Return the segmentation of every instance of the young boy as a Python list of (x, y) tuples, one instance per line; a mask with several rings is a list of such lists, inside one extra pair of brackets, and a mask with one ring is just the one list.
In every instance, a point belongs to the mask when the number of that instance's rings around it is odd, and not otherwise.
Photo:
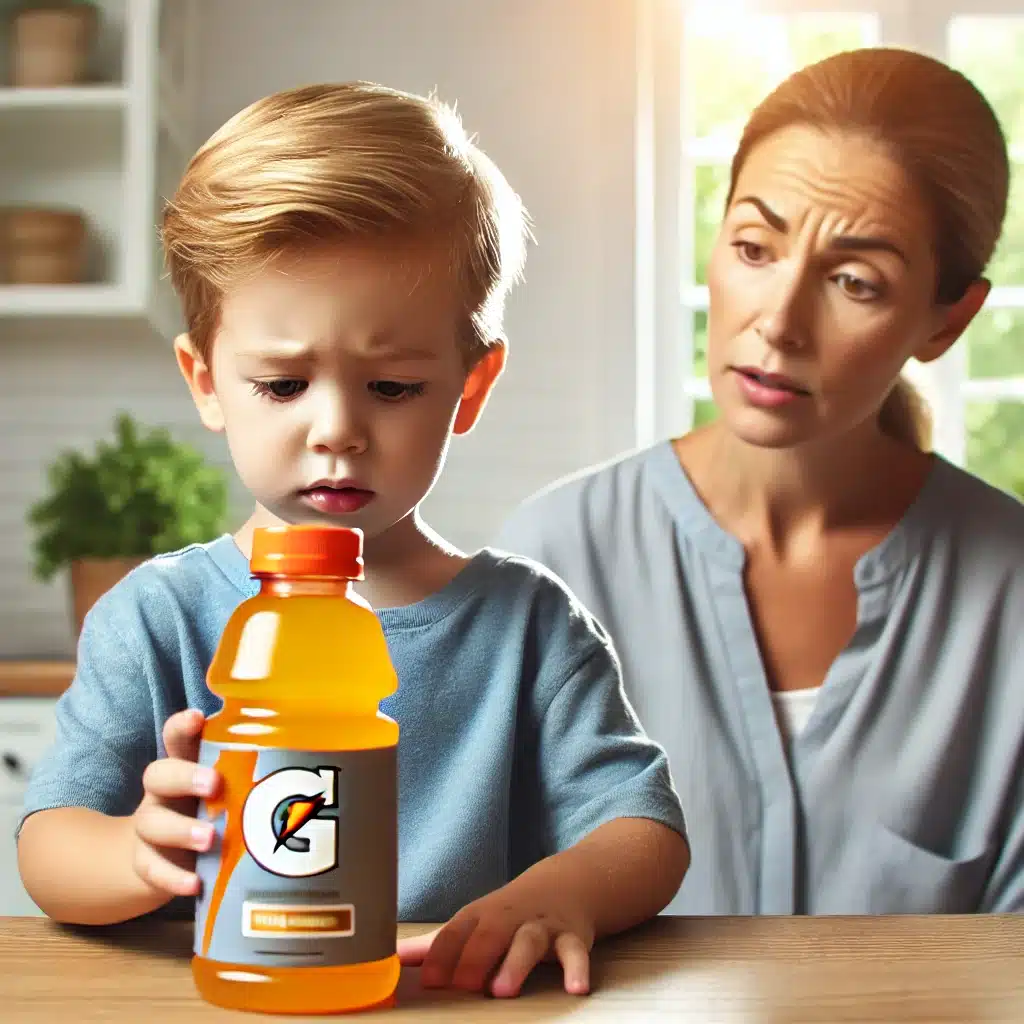
[(81, 632), (75, 681), (59, 702), (57, 742), (33, 773), (19, 838), (19, 863), (25, 887), (43, 911), (61, 921), (100, 925), (132, 918), (197, 892), (193, 854), (211, 845), (211, 828), (195, 819), (197, 797), (213, 794), (220, 780), (195, 763), (202, 722), (221, 705), (205, 686), (205, 673), (228, 616), (255, 589), (246, 565), (255, 526), (320, 521), (364, 530), (366, 579), (359, 592), (378, 610), (401, 686), (381, 709), (400, 723), (399, 919), (449, 922), (436, 933), (399, 947), (405, 963), (422, 963), (424, 983), (514, 995), (542, 957), (558, 957), (568, 992), (587, 992), (592, 942), (658, 914), (674, 895), (690, 862), (681, 813), (663, 751), (646, 737), (624, 696), (616, 658), (605, 633), (558, 580), (534, 563), (487, 549), (468, 557), (431, 531), (418, 512), (440, 471), (451, 436), (472, 429), (504, 364), (503, 299), (521, 267), (526, 221), (517, 197), (492, 163), (468, 141), (454, 113), (431, 101), (365, 83), (298, 88), (259, 101), (230, 120), (197, 152), (163, 218), (163, 236), (173, 281), (183, 303), (189, 333), (175, 342), (176, 357), (205, 426), (225, 433), (236, 470), (255, 500), (254, 514), (236, 534), (154, 558), (97, 602)]

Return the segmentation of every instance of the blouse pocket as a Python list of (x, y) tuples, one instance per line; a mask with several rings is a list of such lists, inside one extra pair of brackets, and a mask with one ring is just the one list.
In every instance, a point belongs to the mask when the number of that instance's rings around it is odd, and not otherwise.
[(873, 830), (873, 844), (867, 851), (875, 865), (869, 876), (866, 912), (876, 914), (955, 914), (976, 912), (981, 903), (991, 861), (991, 848), (970, 852), (968, 857), (955, 859), (935, 853), (898, 834), (878, 821)]

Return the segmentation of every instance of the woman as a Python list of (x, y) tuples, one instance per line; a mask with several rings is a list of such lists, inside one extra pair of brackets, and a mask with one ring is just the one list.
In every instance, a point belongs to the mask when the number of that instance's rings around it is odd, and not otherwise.
[(1001, 231), (1008, 191), (1008, 154), (997, 120), (970, 82), (939, 62), (906, 50), (868, 49), (841, 54), (795, 73), (754, 111), (735, 156), (726, 213), (709, 265), (709, 378), (720, 417), (711, 425), (563, 481), (525, 503), (507, 523), (499, 546), (537, 558), (566, 580), (609, 630), (623, 660), (629, 695), (644, 725), (667, 749), (692, 836), (692, 869), (668, 914), (1024, 912), (1024, 506), (928, 451), (923, 407), (899, 373), (908, 359), (935, 360), (953, 345), (983, 304), (990, 285), (981, 277)]

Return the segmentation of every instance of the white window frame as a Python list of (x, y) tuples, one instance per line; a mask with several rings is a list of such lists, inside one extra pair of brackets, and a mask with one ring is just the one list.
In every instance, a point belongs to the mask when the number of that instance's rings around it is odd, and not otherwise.
[[(686, 153), (688, 133), (681, 61), (687, 7), (703, 0), (638, 0), (638, 94), (636, 185), (636, 362), (635, 429), (637, 445), (644, 446), (691, 429), (695, 400), (711, 397), (707, 380), (693, 375), (693, 314), (707, 309), (707, 287), (693, 285), (694, 191), (694, 157), (726, 157), (730, 154)], [(946, 60), (949, 24), (957, 16), (1024, 17), (1024, 0), (747, 0), (745, 8), (760, 13), (845, 13), (873, 15), (878, 18), (877, 44), (906, 46)], [(930, 364), (911, 363), (907, 370), (929, 400), (934, 418), (934, 449), (956, 464), (964, 465), (967, 445), (965, 410), (968, 400), (1024, 401), (1024, 377), (969, 380), (966, 344), (958, 343), (943, 357)], [(1024, 286), (993, 288), (984, 307), (1024, 309)], [(729, 10), (730, 0), (719, 0), (721, 8)], [(1024, 152), (1014, 152), (1014, 158), (1024, 162)]]

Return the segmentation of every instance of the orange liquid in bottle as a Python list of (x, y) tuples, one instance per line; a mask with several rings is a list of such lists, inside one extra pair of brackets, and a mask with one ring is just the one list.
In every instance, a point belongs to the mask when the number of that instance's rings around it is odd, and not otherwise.
[[(256, 532), (252, 572), (262, 578), (260, 594), (240, 604), (227, 624), (207, 677), (210, 688), (224, 699), (224, 708), (205, 723), (201, 762), (213, 765), (223, 777), (218, 796), (204, 802), (201, 815), (220, 823), (214, 850), (197, 858), (204, 893), (198, 902), (193, 976), (202, 998), (221, 1007), (286, 1014), (337, 1013), (391, 1005), (401, 969), (394, 950), (397, 903), (397, 792), (395, 766), (398, 725), (378, 711), (379, 702), (396, 691), (397, 681), (377, 618), (352, 592), (350, 581), (361, 568), (361, 533), (338, 528), (290, 527)], [(320, 563), (308, 551), (327, 552)]]

